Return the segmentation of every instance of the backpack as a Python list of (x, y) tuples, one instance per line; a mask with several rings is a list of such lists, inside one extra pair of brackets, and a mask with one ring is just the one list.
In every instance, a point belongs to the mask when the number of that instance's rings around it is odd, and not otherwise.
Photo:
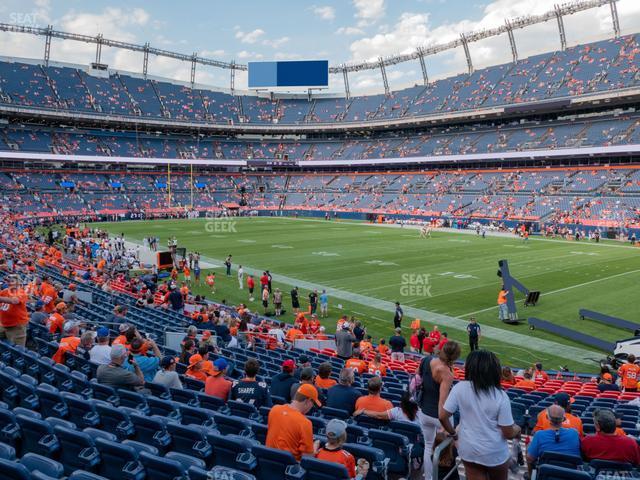
[(423, 394), (423, 379), (425, 364), (429, 364), (433, 357), (431, 356), (425, 356), (422, 360), (419, 366), (414, 375), (410, 378), (409, 385), (409, 392), (413, 401), (421, 406)]

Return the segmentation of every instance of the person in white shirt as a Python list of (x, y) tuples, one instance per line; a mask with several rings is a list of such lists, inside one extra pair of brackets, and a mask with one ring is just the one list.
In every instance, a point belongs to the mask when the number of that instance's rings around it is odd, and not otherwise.
[(152, 383), (155, 383), (166, 386), (168, 388), (183, 389), (183, 387), (178, 374), (176, 371), (176, 360), (172, 355), (167, 355), (162, 358), (160, 365), (161, 369), (156, 373)]
[(284, 328), (285, 324), (281, 322), (278, 327), (270, 329), (268, 332), (268, 335), (276, 339), (277, 343), (280, 345), (284, 345), (284, 343), (286, 336), (284, 332)]
[(90, 361), (99, 365), (107, 365), (111, 363), (111, 346), (109, 346), (109, 329), (106, 327), (100, 327), (97, 329), (96, 344), (89, 351)]
[[(438, 416), (445, 430), (454, 440), (458, 440), (458, 453), (464, 464), (467, 480), (507, 480), (511, 458), (507, 440), (520, 436), (520, 427), (514, 423), (509, 397), (501, 388), (501, 365), (496, 355), (486, 350), (475, 350), (468, 355), (465, 364), (465, 380), (458, 383), (452, 388)], [(460, 412), (460, 422), (458, 432), (451, 424), (450, 418), (455, 412)]]
[(239, 265), (237, 273), (237, 276), (239, 284), (239, 289), (243, 290), (244, 276), (244, 271), (242, 265)]

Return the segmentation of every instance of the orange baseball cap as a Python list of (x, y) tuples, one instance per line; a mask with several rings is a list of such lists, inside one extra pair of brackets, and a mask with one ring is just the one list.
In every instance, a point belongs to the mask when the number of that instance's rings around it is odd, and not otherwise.
[(602, 376), (603, 379), (607, 380), (612, 381), (613, 379), (612, 375), (609, 373), (604, 373)]
[(212, 334), (211, 333), (209, 330), (205, 330), (202, 335), (202, 339), (204, 339), (205, 340), (210, 338)]
[(62, 302), (60, 302), (55, 305), (56, 310), (61, 310), (65, 308), (66, 308), (66, 303)]
[(202, 356), (199, 354), (195, 354), (191, 356), (189, 360), (189, 367), (192, 367), (203, 360)]
[(322, 405), (318, 397), (318, 391), (313, 385), (309, 384), (302, 384), (298, 389), (297, 393), (303, 395), (314, 402), (316, 406), (321, 407)]

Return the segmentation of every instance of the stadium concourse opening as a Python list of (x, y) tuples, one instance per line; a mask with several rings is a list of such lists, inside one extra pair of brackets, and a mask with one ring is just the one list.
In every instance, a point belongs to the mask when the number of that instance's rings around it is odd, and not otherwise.
[[(616, 8), (629, 12), (629, 0), (584, 0), (508, 20), (492, 29), (457, 33), (450, 43), (411, 47), (402, 54), (371, 61), (290, 61), (241, 63), (208, 58), (205, 51), (188, 55), (129, 41), (16, 22), (0, 24), (3, 35), (43, 39), (45, 58), (16, 58), (15, 42), (0, 43), (0, 284), (0, 479), (139, 480), (272, 479), (398, 480), (548, 478), (569, 480), (636, 475), (640, 462), (640, 367), (638, 363), (637, 288), (640, 277), (640, 66), (640, 35), (621, 23)], [(557, 27), (560, 49), (519, 56), (514, 29)], [(294, 36), (272, 37), (262, 28), (250, 32), (239, 22), (232, 35), (236, 44), (249, 45), (238, 58), (262, 59), (261, 48), (278, 49)], [(479, 68), (473, 64), (475, 42), (508, 35), (511, 62)], [(596, 12), (601, 31), (605, 16), (611, 38), (586, 38), (574, 46), (563, 25), (578, 13), (583, 20)], [(441, 53), (462, 48), (466, 71), (446, 78), (428, 78)], [(190, 66), (189, 83), (153, 75), (148, 55)], [(95, 58), (56, 63), (57, 40), (96, 47)], [(360, 1), (333, 7), (330, 1), (303, 10), (329, 24)], [(116, 69), (103, 48), (141, 56), (141, 73)], [(391, 15), (390, 2), (380, 4), (379, 13), (354, 9), (358, 32)], [(209, 87), (196, 82), (204, 66), (230, 74), (230, 88)], [(420, 64), (421, 83), (393, 90), (391, 82), (411, 63)], [(350, 90), (373, 71), (381, 77), (380, 91), (366, 95)], [(127, 24), (115, 7), (123, 32), (133, 24), (146, 28), (139, 8)], [(85, 27), (60, 11), (55, 16), (85, 32)], [(214, 44), (223, 50), (223, 28)], [(345, 93), (334, 90), (337, 75)]]

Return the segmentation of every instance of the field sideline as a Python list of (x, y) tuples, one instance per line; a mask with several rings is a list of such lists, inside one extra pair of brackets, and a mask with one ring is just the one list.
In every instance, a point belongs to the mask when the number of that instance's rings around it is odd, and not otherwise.
[[(342, 314), (353, 315), (364, 322), (373, 338), (388, 337), (392, 329), (393, 301), (400, 301), (405, 311), (404, 327), (416, 316), (429, 326), (437, 324), (453, 338), (462, 342), (466, 350), (465, 326), (469, 315), (475, 315), (484, 329), (483, 346), (499, 353), (504, 363), (519, 367), (541, 360), (548, 369), (565, 365), (575, 371), (595, 371), (603, 353), (540, 331), (530, 331), (527, 325), (509, 326), (498, 321), (495, 303), (500, 282), (496, 275), (498, 259), (509, 259), (512, 274), (529, 287), (543, 291), (538, 307), (526, 309), (519, 303), (520, 319), (533, 315), (612, 341), (629, 336), (629, 332), (608, 328), (592, 321), (579, 321), (578, 308), (588, 308), (635, 321), (637, 307), (631, 303), (637, 296), (637, 285), (640, 278), (640, 249), (615, 242), (595, 243), (533, 238), (526, 244), (519, 239), (505, 236), (489, 236), (485, 239), (469, 234), (435, 231), (430, 239), (420, 239), (416, 229), (375, 226), (351, 221), (258, 217), (213, 221), (203, 219), (139, 221), (93, 224), (114, 233), (124, 233), (128, 240), (140, 243), (144, 236), (157, 235), (164, 246), (167, 238), (176, 235), (180, 246), (201, 252), (204, 261), (215, 266), (217, 285), (215, 300), (234, 304), (244, 302), (254, 311), (262, 311), (258, 301), (249, 302), (247, 290), (239, 290), (235, 273), (228, 279), (220, 262), (232, 253), (235, 266), (242, 264), (246, 271), (269, 269), (274, 275), (275, 285), (285, 292), (284, 304), (290, 308), (288, 292), (293, 285), (299, 285), (303, 299), (311, 288), (327, 289), (330, 301), (330, 317), (324, 322), (330, 332), (334, 331), (337, 318)], [(287, 322), (293, 319), (290, 310), (283, 317)], [(204, 287), (193, 290), (202, 293), (209, 293)]]

